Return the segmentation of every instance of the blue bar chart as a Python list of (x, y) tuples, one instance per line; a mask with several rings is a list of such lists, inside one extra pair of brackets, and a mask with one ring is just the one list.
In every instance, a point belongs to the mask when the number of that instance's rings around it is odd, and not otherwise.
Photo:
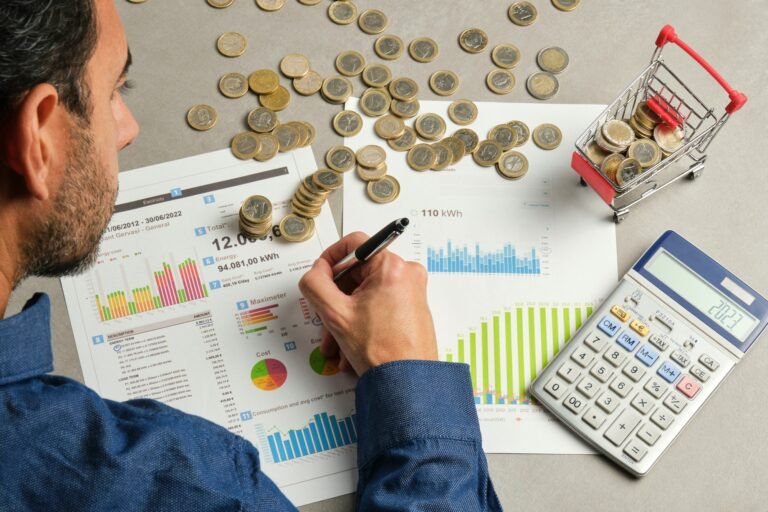
[(357, 443), (356, 413), (343, 418), (324, 412), (314, 415), (305, 427), (290, 430), (286, 433), (278, 431), (262, 436), (263, 451), (270, 454), (273, 462), (277, 464), (348, 446)]
[(471, 250), (467, 244), (457, 248), (449, 240), (445, 247), (435, 248), (427, 247), (427, 271), (433, 273), (468, 274), (501, 274), (524, 275), (542, 275), (541, 260), (535, 248), (519, 255), (516, 249), (511, 243), (506, 243), (501, 250), (483, 250), (478, 242)]

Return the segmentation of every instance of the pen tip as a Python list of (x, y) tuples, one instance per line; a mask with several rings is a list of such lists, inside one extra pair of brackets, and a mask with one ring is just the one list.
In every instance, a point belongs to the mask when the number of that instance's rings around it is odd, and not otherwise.
[(403, 226), (408, 226), (410, 221), (409, 220), (408, 218), (404, 218), (400, 219), (400, 224)]

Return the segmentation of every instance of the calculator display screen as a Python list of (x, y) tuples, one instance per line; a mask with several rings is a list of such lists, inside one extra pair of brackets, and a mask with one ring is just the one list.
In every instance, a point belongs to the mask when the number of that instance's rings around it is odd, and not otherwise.
[(646, 265), (645, 269), (656, 277), (672, 290), (695, 307), (702, 313), (743, 343), (759, 322), (756, 318), (720, 292), (708, 282), (663, 249), (660, 249)]

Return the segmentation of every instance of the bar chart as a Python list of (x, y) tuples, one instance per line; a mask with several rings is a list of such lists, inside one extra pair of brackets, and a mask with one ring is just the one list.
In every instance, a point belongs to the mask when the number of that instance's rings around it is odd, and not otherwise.
[(254, 334), (268, 330), (269, 327), (266, 324), (279, 318), (274, 311), (278, 308), (278, 304), (273, 304), (265, 306), (261, 306), (251, 307), (248, 301), (242, 301), (237, 303), (238, 315), (238, 322), (242, 335)]
[(257, 434), (262, 444), (262, 453), (267, 454), (271, 457), (273, 463), (277, 464), (311, 456), (352, 445), (357, 442), (356, 414), (352, 413), (347, 416), (340, 418), (327, 412), (321, 412), (314, 415), (303, 427), (282, 432), (275, 428), (265, 431), (262, 425), (257, 425)]
[(467, 245), (457, 247), (449, 240), (444, 247), (427, 247), (427, 270), (432, 273), (467, 274), (497, 274), (538, 275), (542, 274), (541, 260), (534, 247), (524, 253), (518, 253), (514, 245), (507, 243), (499, 250), (485, 250), (478, 242), (471, 248)]

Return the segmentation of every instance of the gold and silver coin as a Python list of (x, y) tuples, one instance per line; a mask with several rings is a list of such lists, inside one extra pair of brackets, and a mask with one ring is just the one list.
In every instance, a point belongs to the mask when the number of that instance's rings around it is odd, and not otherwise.
[(503, 69), (512, 69), (520, 62), (521, 56), (521, 52), (516, 46), (509, 44), (499, 44), (492, 50), (491, 57), (495, 65)]
[(545, 123), (536, 127), (532, 133), (532, 138), (535, 144), (540, 148), (546, 150), (554, 150), (562, 143), (562, 131), (554, 124)]
[(461, 48), (470, 53), (481, 53), (487, 48), (489, 40), (487, 35), (483, 30), (476, 28), (471, 28), (463, 31), (459, 36), (459, 44)]
[(414, 170), (419, 172), (429, 170), (434, 164), (437, 156), (435, 151), (429, 144), (417, 144), (408, 151), (407, 160), (408, 165)]
[(379, 117), (388, 113), (391, 105), (391, 97), (384, 89), (370, 88), (361, 96), (359, 105), (361, 110), (370, 117)]
[(219, 85), (219, 91), (225, 96), (229, 98), (239, 98), (245, 95), (248, 91), (249, 86), (247, 77), (239, 73), (227, 73), (220, 78)]
[(385, 162), (381, 164), (381, 165), (375, 168), (370, 168), (364, 167), (360, 165), (357, 166), (356, 173), (360, 179), (367, 182), (377, 180), (382, 178), (387, 175), (388, 168)]
[(330, 169), (340, 173), (344, 173), (353, 169), (356, 164), (356, 156), (354, 151), (350, 148), (346, 146), (334, 146), (328, 150), (325, 157), (326, 163)]
[(498, 142), (501, 146), (503, 151), (508, 151), (517, 145), (518, 136), (516, 130), (507, 124), (503, 124), (493, 127), (488, 134), (488, 140), (492, 140)]
[(370, 87), (383, 88), (387, 87), (392, 80), (392, 72), (388, 67), (382, 64), (370, 64), (363, 69), (361, 76), (364, 83)]
[(382, 11), (375, 9), (369, 9), (360, 14), (358, 21), (358, 25), (362, 31), (368, 34), (380, 34), (387, 28), (388, 24), (387, 16)]
[(307, 74), (300, 78), (293, 79), (293, 86), (296, 92), (304, 96), (309, 96), (319, 92), (322, 86), (323, 80), (321, 75), (315, 71), (310, 70)]
[(623, 152), (635, 139), (635, 134), (631, 126), (623, 121), (617, 120), (609, 120), (601, 126), (599, 131), (608, 143), (621, 149), (614, 152)]
[(281, 9), (285, 4), (285, 0), (256, 0), (257, 6), (263, 10), (270, 12), (276, 11)]
[(257, 134), (260, 145), (260, 150), (254, 158), (259, 161), (268, 161), (275, 157), (279, 151), (279, 142), (273, 134), (269, 133)]
[(288, 214), (280, 221), (279, 228), (283, 238), (287, 241), (297, 243), (309, 240), (313, 236), (315, 228), (314, 221), (311, 219), (304, 218), (294, 214)]
[(611, 181), (616, 182), (617, 173), (619, 166), (625, 159), (624, 155), (617, 153), (611, 153), (603, 159), (600, 165), (600, 169), (603, 174)]
[(595, 134), (595, 142), (604, 150), (609, 153), (624, 153), (628, 146), (626, 145), (620, 145), (614, 144), (608, 141), (605, 137), (603, 129), (598, 129)]
[(395, 99), (402, 101), (411, 101), (417, 98), (419, 91), (418, 83), (411, 79), (406, 77), (402, 77), (393, 80), (389, 85), (389, 89), (391, 96)]
[(377, 145), (366, 145), (358, 150), (355, 154), (357, 163), (361, 166), (370, 169), (377, 168), (386, 162), (386, 158), (387, 156), (385, 150), (381, 147)]
[(506, 123), (515, 130), (517, 134), (517, 141), (514, 147), (519, 147), (527, 143), (530, 137), (530, 132), (529, 128), (526, 124), (521, 121), (516, 120)]
[(437, 114), (431, 113), (421, 115), (417, 118), (414, 124), (414, 128), (417, 134), (423, 139), (431, 141), (439, 140), (445, 134), (446, 128), (446, 124), (443, 118)]
[(188, 112), (187, 119), (188, 124), (194, 129), (200, 131), (206, 131), (212, 129), (216, 124), (218, 119), (218, 115), (215, 109), (208, 105), (202, 104), (193, 106)]
[(465, 144), (462, 140), (455, 136), (451, 136), (443, 139), (440, 143), (444, 144), (451, 150), (452, 154), (452, 163), (458, 163), (467, 153)]
[(300, 132), (293, 126), (289, 124), (281, 124), (276, 127), (272, 134), (277, 138), (279, 145), (279, 152), (285, 152), (290, 151), (300, 146), (301, 136)]
[(666, 156), (673, 153), (683, 146), (685, 139), (685, 132), (680, 128), (672, 128), (665, 124), (660, 124), (653, 130), (653, 138)]
[(360, 75), (365, 67), (366, 63), (363, 55), (356, 51), (345, 51), (338, 55), (335, 62), (335, 66), (339, 73), (345, 76), (351, 77)]
[(494, 69), (486, 76), (486, 83), (489, 89), (495, 93), (501, 95), (510, 93), (514, 89), (516, 82), (515, 78), (511, 71), (504, 69)]
[(234, 2), (234, 0), (207, 0), (207, 3), (212, 7), (219, 9), (223, 9), (231, 6)]
[(619, 165), (616, 175), (616, 181), (619, 186), (624, 186), (641, 174), (643, 169), (640, 163), (636, 160), (629, 158), (622, 161)]
[(567, 67), (569, 63), (569, 56), (562, 48), (554, 46), (552, 47), (543, 48), (537, 55), (537, 63), (542, 70), (549, 73), (556, 74), (563, 72)]
[(529, 167), (529, 163), (526, 157), (520, 152), (512, 150), (507, 152), (502, 155), (500, 160), (496, 164), (497, 173), (502, 177), (509, 180), (516, 180), (522, 178), (528, 171)]
[(312, 180), (321, 190), (333, 191), (339, 189), (343, 184), (343, 175), (335, 172), (329, 169), (321, 169), (312, 174)]
[(335, 23), (341, 25), (348, 25), (354, 23), (358, 15), (358, 11), (357, 7), (353, 2), (344, 0), (336, 0), (331, 3), (328, 9), (328, 17)]
[(321, 90), (323, 97), (330, 102), (340, 104), (346, 102), (352, 94), (353, 90), (353, 84), (345, 77), (337, 76), (326, 78), (324, 81)]
[(591, 141), (586, 147), (586, 154), (588, 159), (597, 166), (601, 166), (604, 161), (611, 153), (601, 148), (595, 141)]
[(628, 158), (637, 160), (641, 165), (644, 170), (652, 167), (661, 161), (663, 155), (661, 150), (655, 141), (647, 139), (641, 139), (633, 142), (629, 147), (627, 151)]
[(431, 75), (429, 82), (430, 86), (434, 93), (443, 96), (449, 96), (453, 94), (458, 90), (460, 83), (458, 75), (452, 71), (446, 70), (438, 70)]
[(391, 106), (391, 112), (401, 118), (409, 119), (417, 116), (420, 110), (420, 102), (416, 99), (409, 101), (404, 101), (393, 99)]
[(273, 209), (271, 201), (266, 197), (259, 195), (255, 195), (247, 198), (243, 201), (239, 214), (239, 223), (240, 229), (244, 234), (250, 238), (257, 238), (266, 235), (272, 227), (272, 215)]
[(300, 3), (304, 5), (311, 6), (320, 4), (323, 1), (321, 0), (299, 0)]
[(280, 70), (287, 78), (300, 78), (306, 75), (310, 70), (310, 64), (308, 59), (304, 55), (298, 54), (288, 54), (280, 61)]
[(342, 137), (351, 137), (358, 134), (362, 129), (363, 125), (363, 121), (360, 115), (356, 112), (348, 110), (344, 110), (336, 114), (333, 120), (333, 126), (335, 131)]
[(566, 12), (573, 11), (579, 7), (581, 0), (552, 0), (552, 4), (559, 10)]
[(257, 134), (250, 132), (243, 132), (238, 134), (232, 139), (231, 148), (234, 155), (238, 158), (243, 160), (252, 159), (257, 155), (261, 147)]
[(268, 133), (275, 129), (279, 123), (278, 115), (273, 111), (264, 107), (257, 107), (248, 114), (247, 122), (252, 131), (259, 133)]
[(385, 60), (397, 60), (404, 52), (404, 43), (402, 39), (395, 35), (388, 34), (379, 37), (374, 44), (374, 50), (379, 57)]
[(394, 201), (400, 196), (400, 183), (393, 177), (388, 175), (378, 180), (370, 181), (367, 185), (366, 190), (370, 199), (375, 202), (381, 204), (389, 203)]
[(416, 133), (414, 129), (408, 126), (406, 126), (403, 133), (400, 137), (393, 139), (387, 141), (388, 145), (395, 151), (404, 152), (410, 150), (418, 141)]
[(378, 119), (374, 125), (374, 132), (380, 137), (386, 140), (394, 139), (400, 137), (405, 130), (405, 125), (402, 119), (393, 115), (389, 114)]
[(225, 32), (217, 39), (217, 50), (224, 56), (232, 58), (234, 57), (238, 57), (244, 54), (247, 48), (247, 39), (242, 34), (235, 32)]
[(448, 116), (456, 125), (465, 126), (471, 124), (478, 118), (478, 109), (474, 102), (466, 99), (460, 99), (451, 103), (448, 108)]
[(533, 24), (536, 20), (538, 16), (538, 12), (535, 6), (531, 2), (525, 1), (521, 1), (512, 4), (509, 8), (508, 15), (511, 21), (515, 24), (521, 26), (528, 26)]
[(261, 105), (274, 111), (277, 112), (284, 110), (290, 103), (291, 99), (290, 92), (284, 86), (279, 86), (273, 93), (260, 95), (259, 98)]
[(458, 139), (464, 144), (465, 148), (465, 154), (472, 154), (476, 149), (480, 141), (479, 137), (475, 131), (467, 128), (463, 128), (456, 131), (452, 136), (453, 137)]
[(255, 93), (260, 95), (263, 94), (269, 94), (275, 92), (278, 88), (280, 84), (279, 81), (279, 77), (274, 71), (266, 69), (254, 71), (249, 77), (248, 81), (250, 89)]
[(489, 140), (485, 140), (480, 142), (473, 154), (474, 161), (479, 165), (485, 167), (490, 167), (495, 165), (500, 159), (504, 152), (501, 145), (498, 142)]
[(431, 169), (435, 171), (440, 171), (446, 169), (453, 161), (453, 153), (449, 146), (440, 142), (431, 144), (436, 156), (435, 161)]
[(529, 92), (535, 99), (546, 100), (552, 98), (559, 92), (559, 83), (557, 79), (553, 74), (546, 72), (538, 72), (529, 76), (526, 85)]
[(439, 54), (439, 48), (437, 44), (433, 39), (426, 37), (420, 37), (412, 41), (409, 46), (409, 53), (414, 60), (421, 63), (427, 63), (431, 62), (437, 58)]

